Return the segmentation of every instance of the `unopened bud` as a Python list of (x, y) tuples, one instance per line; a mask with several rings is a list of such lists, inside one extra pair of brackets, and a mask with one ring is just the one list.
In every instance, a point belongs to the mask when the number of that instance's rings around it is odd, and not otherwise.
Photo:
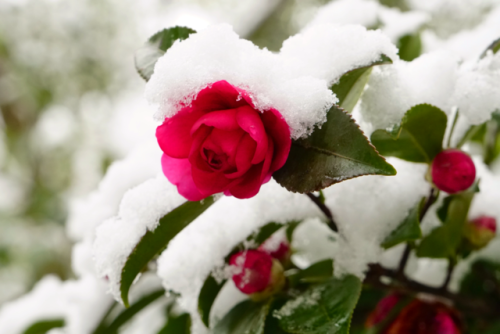
[(437, 188), (451, 194), (466, 190), (474, 183), (476, 172), (474, 164), (469, 155), (462, 151), (457, 149), (450, 149), (440, 152), (434, 159), (431, 166), (431, 171), (432, 181)]
[(473, 249), (480, 249), (486, 246), (495, 236), (497, 227), (495, 218), (490, 216), (481, 216), (471, 221), (472, 222), (466, 225), (464, 232), (466, 238)]
[(365, 328), (371, 328), (377, 325), (386, 319), (386, 318), (392, 310), (397, 304), (401, 299), (401, 295), (394, 293), (388, 295), (380, 300), (375, 308), (375, 310), (371, 312), (367, 319), (365, 323)]
[(264, 300), (282, 290), (285, 284), (285, 278), (283, 268), (279, 261), (274, 259), (267, 253), (257, 250), (249, 250), (237, 253), (232, 256), (229, 263), (233, 267), (235, 272), (232, 278), (237, 288), (242, 292), (248, 295), (252, 299), (256, 301)]
[(278, 260), (282, 263), (288, 263), (290, 259), (291, 253), (291, 249), (288, 240), (286, 240), (286, 236), (282, 237), (270, 237), (263, 243), (258, 247), (258, 250), (262, 251), (268, 254), (272, 257)]

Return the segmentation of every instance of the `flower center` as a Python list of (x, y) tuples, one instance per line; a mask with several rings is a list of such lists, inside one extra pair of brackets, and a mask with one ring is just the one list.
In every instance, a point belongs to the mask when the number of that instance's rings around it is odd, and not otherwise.
[(222, 169), (225, 161), (227, 160), (227, 156), (224, 154), (218, 154), (213, 151), (208, 149), (204, 149), (203, 152), (205, 156), (205, 158), (208, 164), (213, 170), (217, 171)]

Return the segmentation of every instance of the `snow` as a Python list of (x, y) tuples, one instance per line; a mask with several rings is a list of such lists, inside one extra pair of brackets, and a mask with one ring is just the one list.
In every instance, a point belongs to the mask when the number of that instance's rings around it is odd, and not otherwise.
[[(247, 91), (250, 95), (257, 109), (263, 111), (272, 107), (280, 111), (290, 127), (293, 138), (298, 138), (311, 132), (314, 125), (324, 123), (327, 110), (336, 100), (328, 87), (346, 72), (360, 66), (367, 65), (379, 59), (382, 53), (397, 60), (396, 49), (391, 43), (389, 39), (379, 32), (369, 31), (362, 27), (354, 26), (337, 27), (333, 25), (318, 25), (288, 39), (279, 54), (272, 53), (265, 49), (260, 49), (248, 41), (239, 38), (228, 25), (214, 25), (192, 35), (186, 40), (176, 42), (156, 64), (154, 73), (146, 87), (146, 97), (153, 104), (159, 106), (155, 118), (161, 121), (166, 117), (172, 117), (178, 110), (180, 105), (189, 104), (200, 90), (219, 80), (224, 80)], [(345, 50), (340, 54), (339, 49)]]
[(165, 289), (174, 291), (181, 294), (179, 302), (182, 307), (191, 313), (195, 330), (202, 330), (203, 326), (200, 321), (197, 309), (197, 300), (199, 292), (206, 278), (212, 271), (224, 266), (224, 257), (239, 243), (258, 228), (270, 222), (284, 223), (292, 220), (303, 219), (312, 216), (321, 216), (320, 212), (305, 195), (291, 193), (282, 188), (275, 181), (271, 181), (262, 187), (258, 195), (250, 199), (244, 200), (239, 200), (233, 197), (225, 197), (221, 198), (173, 239), (158, 260), (158, 275), (162, 278)]
[(438, 107), (448, 114), (452, 111), (452, 97), (454, 93), (458, 72), (458, 59), (449, 53), (441, 51), (437, 51), (423, 55), (411, 62), (400, 61), (390, 65), (378, 66), (374, 68), (361, 102), (361, 112), (363, 120), (371, 124), (374, 129), (385, 129), (399, 123), (406, 112), (412, 107), (419, 104), (426, 103)]
[(389, 177), (383, 176), (365, 176), (340, 183), (324, 190), (326, 200), (325, 204), (331, 209), (338, 227), (340, 236), (338, 240), (337, 250), (334, 256), (335, 275), (341, 276), (346, 273), (350, 273), (362, 278), (369, 262), (378, 263), (383, 252), (380, 245), (384, 240), (404, 219), (410, 210), (419, 202), (421, 198), (428, 195), (430, 188), (424, 177), (427, 166), (423, 164), (416, 164), (407, 162), (391, 157), (388, 161), (396, 168), (398, 175)]
[(184, 198), (178, 194), (176, 187), (168, 182), (164, 176), (162, 174), (148, 180), (127, 192), (121, 201), (118, 215), (106, 220), (97, 228), (93, 251), (95, 258), (96, 269), (99, 276), (108, 278), (110, 291), (117, 301), (121, 301), (120, 290), (121, 272), (129, 255), (147, 231), (154, 230), (163, 216), (185, 202)]

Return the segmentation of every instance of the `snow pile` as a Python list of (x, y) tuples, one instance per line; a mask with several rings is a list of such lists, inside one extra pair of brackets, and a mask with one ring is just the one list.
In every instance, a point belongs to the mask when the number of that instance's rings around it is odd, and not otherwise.
[(304, 195), (291, 193), (281, 187), (275, 181), (271, 181), (262, 187), (258, 195), (250, 199), (240, 200), (233, 197), (224, 197), (219, 200), (175, 237), (169, 244), (158, 260), (158, 274), (163, 280), (165, 289), (174, 291), (181, 294), (179, 302), (182, 307), (191, 313), (195, 328), (202, 329), (197, 309), (197, 300), (199, 292), (207, 276), (214, 270), (223, 266), (225, 257), (236, 245), (242, 241), (255, 230), (270, 222), (284, 223), (294, 220), (299, 220), (314, 216), (321, 216), (320, 210)]
[(500, 96), (499, 92), (500, 86), (500, 52), (494, 55), (491, 51), (487, 56), (479, 61), (472, 61), (465, 64), (460, 68), (454, 96), (454, 102), (459, 109), (461, 115), (465, 116), (470, 124), (480, 124), (490, 119), (493, 111), (500, 110)]
[(331, 2), (320, 9), (314, 18), (308, 25), (313, 26), (327, 23), (343, 25), (350, 24), (359, 24), (369, 28), (373, 28), (377, 27), (395, 43), (403, 36), (414, 33), (420, 28), (429, 20), (429, 16), (425, 13), (420, 11), (415, 11), (401, 12), (399, 9), (386, 7), (375, 1), (367, 0), (340, 0)]
[(159, 108), (155, 116), (159, 120), (173, 116), (182, 105), (189, 104), (200, 90), (219, 80), (224, 80), (247, 91), (258, 109), (265, 110), (272, 107), (280, 111), (290, 127), (294, 139), (310, 133), (314, 125), (324, 123), (327, 109), (337, 100), (327, 86), (337, 80), (344, 73), (358, 66), (367, 65), (380, 58), (382, 53), (392, 58), (397, 58), (395, 48), (388, 39), (378, 32), (367, 31), (361, 27), (337, 27), (330, 25), (314, 27), (301, 34), (291, 37), (285, 42), (280, 54), (276, 54), (260, 49), (248, 41), (239, 38), (228, 25), (215, 25), (190, 36), (187, 40), (176, 42), (156, 64), (154, 73), (146, 87), (146, 97)]
[(337, 250), (334, 256), (335, 274), (340, 275), (348, 273), (363, 277), (368, 263), (378, 263), (382, 254), (382, 249), (380, 245), (384, 240), (405, 218), (410, 210), (419, 202), (421, 198), (428, 195), (430, 187), (424, 178), (427, 166), (423, 164), (416, 164), (407, 162), (391, 157), (388, 161), (396, 168), (398, 175), (389, 177), (383, 176), (366, 176), (346, 181), (335, 185), (324, 190), (326, 198), (325, 204), (331, 209), (339, 229), (339, 234)]
[(94, 245), (94, 252), (97, 272), (100, 277), (108, 277), (110, 284), (110, 291), (117, 300), (121, 301), (120, 292), (121, 271), (128, 257), (140, 240), (148, 230), (154, 230), (163, 216), (185, 202), (184, 198), (178, 194), (176, 187), (168, 182), (163, 175), (159, 175), (128, 191), (122, 199), (118, 215), (105, 221), (96, 229), (96, 239)]
[(458, 73), (458, 59), (448, 53), (439, 51), (423, 55), (411, 62), (400, 61), (391, 65), (375, 67), (369, 81), (361, 102), (361, 112), (364, 121), (368, 122), (373, 126), (373, 130), (378, 129), (385, 129), (400, 122), (404, 114), (413, 106), (424, 103), (430, 104), (440, 108), (447, 114), (451, 112), (453, 105), (451, 100), (454, 92)]

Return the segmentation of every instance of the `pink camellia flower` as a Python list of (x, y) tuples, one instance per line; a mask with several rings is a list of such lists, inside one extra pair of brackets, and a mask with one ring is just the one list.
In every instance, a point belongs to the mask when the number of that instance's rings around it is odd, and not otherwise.
[(191, 105), (182, 107), (174, 117), (165, 119), (164, 123), (157, 128), (156, 135), (159, 145), (163, 152), (162, 161), (163, 172), (170, 182), (177, 186), (179, 193), (189, 200), (196, 201), (213, 194), (223, 192), (238, 198), (250, 198), (257, 194), (262, 184), (267, 182), (273, 173), (284, 165), (288, 156), (291, 144), (290, 129), (279, 111), (272, 108), (263, 112), (257, 110), (247, 92), (224, 81), (218, 81), (199, 92)]
[(432, 181), (437, 188), (451, 194), (459, 192), (467, 189), (474, 183), (476, 172), (474, 164), (469, 155), (462, 151), (457, 149), (450, 149), (440, 152), (434, 159), (431, 166)]
[(379, 301), (374, 311), (371, 312), (367, 319), (365, 323), (365, 328), (371, 328), (375, 326), (384, 321), (391, 311), (398, 303), (401, 299), (400, 295), (396, 293), (391, 293)]
[(382, 334), (461, 334), (460, 325), (460, 317), (456, 310), (440, 302), (427, 302), (416, 299), (405, 307)]
[(230, 259), (229, 263), (233, 268), (235, 273), (232, 277), (233, 281), (238, 289), (242, 292), (249, 295), (253, 299), (257, 301), (265, 299), (270, 296), (281, 290), (285, 283), (284, 270), (280, 263), (268, 254), (258, 250), (247, 250), (233, 255)]
[(480, 216), (469, 223), (465, 227), (464, 234), (470, 245), (474, 249), (480, 249), (484, 247), (495, 237), (497, 228), (496, 219), (490, 216)]

